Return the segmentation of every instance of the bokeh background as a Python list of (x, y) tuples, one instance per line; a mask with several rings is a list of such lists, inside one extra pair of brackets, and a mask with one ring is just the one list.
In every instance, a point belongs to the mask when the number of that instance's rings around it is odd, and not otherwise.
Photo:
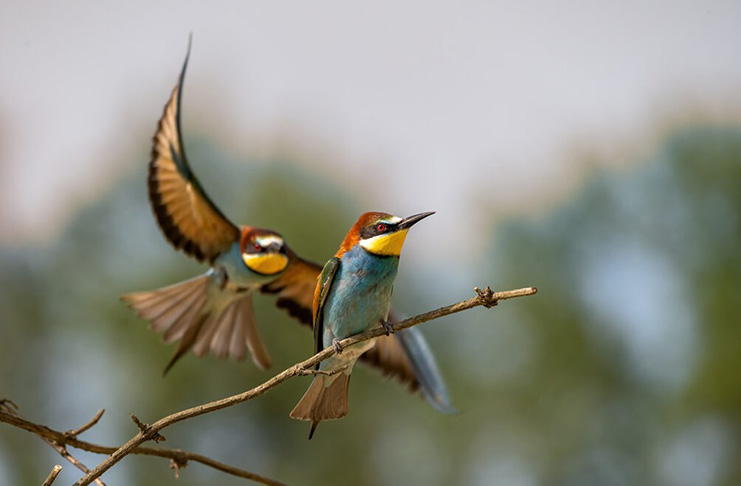
[[(151, 135), (179, 72), (190, 31), (195, 41), (184, 92), (183, 129), (189, 158), (204, 187), (232, 220), (278, 229), (305, 258), (326, 261), (361, 211), (382, 210), (400, 214), (437, 210), (407, 241), (393, 302), (407, 316), (470, 297), (474, 285), (503, 289), (535, 285), (540, 294), (424, 324), (459, 414), (447, 417), (369, 369), (356, 370), (347, 419), (322, 424), (312, 442), (305, 441), (309, 426), (286, 416), (308, 385), (308, 378), (293, 380), (257, 400), (170, 427), (165, 445), (195, 451), (290, 484), (425, 485), (733, 485), (741, 483), (741, 61), (741, 3), (728, 1), (678, 2), (375, 2), (363, 5), (340, 2), (47, 2), (6, 0), (0, 4), (0, 397), (13, 398), (25, 417), (63, 430), (77, 427), (105, 407), (104, 420), (82, 438), (108, 445), (121, 444), (135, 433), (129, 411), (149, 422), (181, 409), (243, 391), (272, 376), (248, 364), (187, 357), (164, 379), (161, 372), (173, 352), (117, 299), (122, 293), (164, 286), (204, 270), (170, 248), (159, 233), (147, 203), (145, 180)], [(0, 485), (40, 485), (55, 463), (65, 466), (58, 484), (76, 481), (80, 474), (35, 436), (3, 424), (0, 428)], [(108, 485), (245, 484), (240, 480), (192, 463), (177, 482), (163, 459), (130, 456), (104, 476)], [(280, 313), (265, 296), (257, 299), (258, 318), (277, 371), (311, 354), (311, 334)], [(92, 468), (104, 457), (80, 452), (79, 458)]]

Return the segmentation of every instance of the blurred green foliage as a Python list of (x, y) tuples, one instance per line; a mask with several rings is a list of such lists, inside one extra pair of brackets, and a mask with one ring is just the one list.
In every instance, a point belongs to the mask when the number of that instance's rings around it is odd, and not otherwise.
[[(536, 216), (493, 222), (489, 247), (476, 266), (478, 273), (439, 281), (405, 276), (418, 287), (437, 286), (435, 294), (456, 296), (442, 303), (399, 288), (394, 305), (407, 314), (445, 304), (469, 293), (451, 282), (491, 283), (500, 289), (537, 285), (538, 296), (504, 303), (497, 309), (471, 311), (424, 326), (461, 414), (446, 417), (371, 370), (359, 369), (353, 383), (349, 417), (322, 424), (312, 442), (306, 440), (308, 425), (288, 419), (288, 413), (308, 385), (308, 379), (291, 381), (256, 400), (165, 429), (166, 446), (195, 451), (291, 484), (641, 485), (728, 485), (741, 483), (741, 382), (741, 250), (741, 131), (736, 127), (699, 127), (674, 133), (646, 160), (625, 171), (594, 171), (580, 190), (561, 205)], [(82, 437), (95, 443), (120, 444), (136, 432), (127, 413), (131, 411), (147, 422), (181, 409), (242, 391), (273, 375), (246, 364), (185, 357), (165, 379), (161, 371), (173, 352), (117, 299), (122, 293), (167, 285), (204, 270), (167, 246), (157, 229), (146, 202), (144, 166), (103, 199), (80, 213), (58, 240), (34, 247), (0, 250), (0, 396), (14, 399), (25, 417), (64, 430), (82, 425), (100, 408), (108, 410), (100, 424)], [(279, 230), (300, 255), (321, 262), (330, 256), (362, 208), (338, 184), (305, 172), (289, 160), (235, 161), (201, 140), (188, 145), (195, 171), (214, 200), (234, 220)], [(0, 484), (40, 484), (59, 457), (35, 436), (0, 425)], [(311, 334), (272, 307), (271, 297), (256, 298), (258, 319), (276, 371), (310, 355)], [(108, 484), (245, 484), (239, 480), (193, 463), (176, 483), (164, 460), (131, 456), (107, 473)], [(79, 475), (65, 463), (61, 483), (73, 482)], [(79, 458), (92, 467), (103, 458), (80, 452)]]

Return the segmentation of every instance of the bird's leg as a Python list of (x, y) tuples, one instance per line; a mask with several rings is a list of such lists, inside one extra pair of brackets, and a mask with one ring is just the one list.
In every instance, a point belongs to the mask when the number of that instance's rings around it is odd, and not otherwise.
[(333, 342), (333, 347), (335, 351), (338, 355), (342, 353), (343, 351), (343, 349), (341, 345), (340, 344), (340, 339), (336, 338), (334, 338), (332, 344)]
[(389, 336), (390, 334), (395, 332), (394, 328), (394, 324), (387, 320), (382, 320), (381, 323), (382, 326), (386, 332), (386, 335)]

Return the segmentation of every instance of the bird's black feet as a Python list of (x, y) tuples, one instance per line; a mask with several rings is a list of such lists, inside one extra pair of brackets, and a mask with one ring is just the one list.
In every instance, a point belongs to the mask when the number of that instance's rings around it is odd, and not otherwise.
[(381, 322), (382, 326), (386, 332), (387, 337), (388, 336), (392, 333), (395, 332), (393, 323), (390, 322), (386, 320), (382, 320)]
[(340, 341), (338, 338), (334, 338), (333, 341), (333, 347), (335, 351), (338, 355), (342, 353), (343, 351), (343, 349), (341, 345), (340, 346)]

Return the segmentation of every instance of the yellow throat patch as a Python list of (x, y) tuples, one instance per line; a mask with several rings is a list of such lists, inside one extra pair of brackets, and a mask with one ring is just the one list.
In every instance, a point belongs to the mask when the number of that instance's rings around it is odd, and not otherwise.
[(399, 256), (401, 252), (408, 230), (407, 228), (393, 233), (377, 235), (371, 238), (360, 241), (360, 245), (372, 254), (383, 256)]
[(242, 259), (249, 269), (257, 273), (265, 275), (272, 275), (280, 272), (284, 270), (288, 264), (288, 260), (287, 256), (281, 253), (268, 253), (266, 254), (242, 254)]

